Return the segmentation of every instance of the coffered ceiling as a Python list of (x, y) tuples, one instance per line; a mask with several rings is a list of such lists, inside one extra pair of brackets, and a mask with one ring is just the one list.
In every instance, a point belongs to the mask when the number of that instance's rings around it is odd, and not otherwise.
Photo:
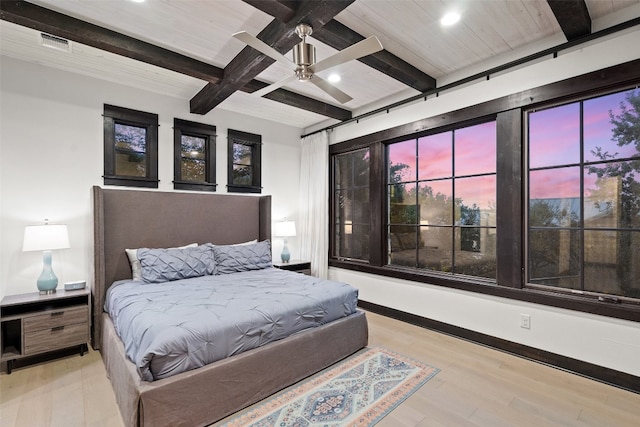
[[(0, 1), (0, 53), (4, 55), (173, 96), (184, 100), (185, 113), (206, 114), (217, 107), (304, 128), (322, 123), (335, 123), (379, 107), (426, 92), (475, 74), (571, 41), (579, 42), (594, 33), (618, 26), (640, 25), (640, 0), (348, 0), (344, 1), (232, 0), (148, 0), (141, 2), (126, 0), (92, 1), (66, 0)], [(378, 36), (384, 51), (318, 73), (324, 79), (334, 72), (342, 78), (334, 85), (354, 98), (342, 105), (313, 85), (295, 81), (263, 97), (251, 95), (254, 91), (291, 75), (293, 70), (263, 55), (231, 36), (238, 31), (247, 31), (291, 59), (291, 48), (300, 40), (293, 30), (299, 22), (311, 24), (314, 30), (309, 41), (316, 47), (319, 61), (371, 35)], [(70, 41), (69, 52), (44, 47), (41, 42), (41, 31)], [(456, 24), (445, 28), (439, 21), (449, 11), (456, 11), (462, 19)]]

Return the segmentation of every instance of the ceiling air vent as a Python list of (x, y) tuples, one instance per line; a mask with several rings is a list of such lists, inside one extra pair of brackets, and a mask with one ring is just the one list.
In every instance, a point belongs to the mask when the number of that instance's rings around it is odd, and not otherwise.
[(57, 37), (52, 35), (41, 33), (41, 43), (43, 46), (67, 52), (70, 52), (70, 45), (69, 41), (63, 38)]

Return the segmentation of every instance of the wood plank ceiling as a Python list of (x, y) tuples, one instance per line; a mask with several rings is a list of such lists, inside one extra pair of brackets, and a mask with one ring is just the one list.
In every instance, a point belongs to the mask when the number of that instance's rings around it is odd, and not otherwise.
[[(111, 79), (140, 87), (147, 76), (156, 90), (182, 97), (189, 91), (188, 110), (195, 114), (206, 114), (216, 108), (224, 108), (305, 128), (332, 119), (335, 123), (387, 103), (423, 93), (492, 66), (588, 36), (594, 30), (639, 18), (640, 0), (504, 0), (494, 1), (410, 0), (391, 1), (379, 0), (218, 0), (213, 2), (191, 1), (173, 2), (153, 0), (140, 4), (125, 0), (93, 2), (62, 0), (4, 1), (0, 2), (1, 54), (90, 75), (108, 77), (111, 67), (125, 66), (134, 71), (129, 82), (121, 73)], [(316, 46), (318, 58), (322, 59), (371, 35), (379, 36), (385, 50), (334, 68), (343, 78), (338, 87), (355, 99), (342, 106), (313, 86), (297, 82), (267, 94), (261, 99), (247, 95), (289, 75), (293, 71), (230, 37), (235, 31), (246, 30), (286, 56), (299, 40), (293, 29), (299, 23), (310, 23), (314, 30), (310, 42)], [(32, 47), (25, 49), (28, 36), (24, 31), (45, 32), (74, 42), (74, 54), (86, 54), (72, 66), (64, 64), (72, 58), (54, 58), (50, 52), (42, 54)], [(438, 21), (450, 9), (462, 14), (462, 23), (445, 29)], [(112, 54), (105, 56), (107, 64), (91, 68), (88, 47)]]

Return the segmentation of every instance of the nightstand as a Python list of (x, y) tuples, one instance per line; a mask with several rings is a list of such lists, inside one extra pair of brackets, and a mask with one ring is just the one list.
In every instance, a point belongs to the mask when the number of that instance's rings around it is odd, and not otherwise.
[(10, 374), (15, 360), (75, 346), (79, 346), (81, 356), (88, 350), (88, 344), (90, 332), (90, 290), (86, 288), (81, 290), (68, 291), (60, 290), (53, 294), (41, 295), (37, 292), (4, 297), (0, 303), (0, 362), (7, 361), (7, 374)]
[(273, 266), (280, 269), (292, 271), (308, 275), (311, 275), (311, 264), (309, 261), (297, 260), (292, 260), (288, 263), (278, 262), (273, 262)]

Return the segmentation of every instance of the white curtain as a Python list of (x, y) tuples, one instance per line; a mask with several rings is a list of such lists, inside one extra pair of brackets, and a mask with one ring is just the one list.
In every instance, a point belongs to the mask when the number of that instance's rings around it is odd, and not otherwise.
[(311, 261), (312, 274), (317, 277), (326, 279), (328, 275), (328, 153), (329, 141), (327, 130), (302, 138), (301, 145), (300, 190), (299, 217), (299, 241), (301, 258)]

